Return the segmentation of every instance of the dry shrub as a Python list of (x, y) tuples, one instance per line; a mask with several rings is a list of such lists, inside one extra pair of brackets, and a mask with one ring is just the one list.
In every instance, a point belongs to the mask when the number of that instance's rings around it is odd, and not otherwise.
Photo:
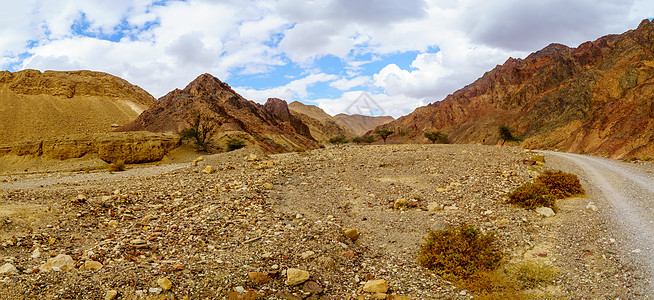
[(558, 274), (558, 270), (554, 267), (549, 265), (532, 261), (524, 261), (517, 264), (511, 268), (515, 278), (520, 281), (524, 288), (534, 288), (540, 285), (552, 282)]
[(532, 155), (530, 159), (537, 162), (545, 163), (545, 157), (542, 155)]
[(519, 292), (521, 289), (521, 285), (516, 279), (506, 272), (505, 268), (499, 268), (493, 271), (482, 271), (472, 276), (463, 283), (463, 286), (475, 295), (474, 299), (486, 300), (505, 299), (514, 300), (526, 299), (526, 297)]
[(125, 171), (125, 164), (124, 160), (119, 160), (115, 162), (110, 164), (108, 167), (108, 169), (110, 172), (114, 172)]
[(555, 210), (556, 206), (556, 198), (545, 185), (538, 183), (525, 183), (512, 192), (508, 194), (509, 202), (529, 209), (534, 209), (543, 206), (550, 207)]
[(566, 198), (572, 196), (586, 194), (577, 176), (573, 174), (560, 171), (554, 171), (548, 170), (535, 179), (535, 183), (543, 185), (551, 191), (549, 192), (558, 199)]
[(487, 270), (493, 270), (498, 266), (502, 256), (501, 252), (495, 248), (496, 236), (492, 234), (483, 234), (478, 229), (471, 226), (461, 226), (457, 227), (436, 231), (431, 230), (424, 242), (420, 247), (418, 259), (419, 263), (424, 267), (432, 270), (437, 274), (447, 279), (467, 278), (479, 272)]

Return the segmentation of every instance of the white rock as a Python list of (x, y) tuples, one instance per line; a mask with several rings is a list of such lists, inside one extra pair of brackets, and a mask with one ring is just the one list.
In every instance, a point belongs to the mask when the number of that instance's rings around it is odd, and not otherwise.
[(642, 252), (641, 249), (635, 249), (630, 252), (637, 254)]
[(50, 259), (38, 269), (42, 271), (53, 271), (51, 270), (60, 271), (70, 271), (74, 266), (74, 262), (71, 256), (63, 254), (62, 254)]
[(31, 258), (35, 259), (40, 257), (41, 255), (40, 249), (38, 248), (37, 248), (32, 252), (31, 257)]
[(4, 265), (0, 266), (0, 274), (16, 274), (19, 272), (15, 266), (10, 263), (5, 263)]
[(156, 287), (154, 288), (149, 288), (149, 293), (158, 294), (160, 294), (163, 290), (163, 289)]
[(536, 208), (535, 210), (537, 213), (546, 217), (550, 217), (555, 216), (555, 213), (551, 208), (547, 207), (538, 207), (540, 208)]
[(234, 288), (235, 291), (239, 293), (243, 293), (245, 292), (245, 288), (242, 286), (238, 286)]
[(586, 205), (586, 209), (589, 209), (593, 211), (597, 211), (598, 209), (594, 203), (593, 202), (590, 202)]

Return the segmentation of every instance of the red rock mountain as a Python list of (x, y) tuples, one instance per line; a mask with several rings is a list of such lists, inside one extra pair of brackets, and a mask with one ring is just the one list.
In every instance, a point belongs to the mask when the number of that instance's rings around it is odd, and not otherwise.
[(434, 130), (442, 130), (449, 135), (451, 141), (457, 143), (477, 143), (494, 144), (498, 142), (497, 128), (501, 125), (513, 126), (525, 139), (522, 146), (543, 149), (552, 148), (573, 152), (606, 155), (616, 158), (638, 157), (647, 154), (654, 155), (654, 23), (644, 19), (637, 29), (618, 35), (609, 35), (573, 48), (554, 43), (522, 60), (511, 58), (479, 79), (442, 100), (417, 109), (412, 113), (382, 127), (408, 132), (403, 137), (395, 136), (398, 141), (427, 142), (422, 132)]
[(250, 143), (258, 145), (264, 150), (271, 153), (291, 151), (297, 148), (308, 149), (317, 147), (318, 143), (310, 134), (308, 126), (291, 114), (285, 101), (278, 99), (268, 99), (267, 103), (261, 105), (245, 99), (234, 91), (226, 84), (209, 74), (203, 74), (182, 90), (176, 89), (156, 101), (149, 109), (145, 111), (134, 121), (117, 130), (122, 131), (180, 132), (190, 127), (189, 122), (194, 115), (199, 114), (206, 116), (219, 129), (215, 139), (220, 142), (232, 137), (247, 139)]

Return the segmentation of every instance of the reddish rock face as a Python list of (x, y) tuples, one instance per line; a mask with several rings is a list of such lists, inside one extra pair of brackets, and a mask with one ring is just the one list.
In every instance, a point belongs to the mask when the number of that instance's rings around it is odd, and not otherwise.
[(290, 151), (296, 148), (310, 149), (318, 146), (317, 142), (310, 136), (308, 127), (290, 114), (286, 102), (279, 99), (269, 99), (265, 106), (245, 99), (234, 91), (226, 84), (209, 74), (203, 74), (182, 90), (177, 89), (160, 98), (147, 110), (142, 113), (137, 119), (116, 131), (124, 131), (179, 132), (190, 127), (189, 121), (195, 113), (204, 115), (218, 128), (218, 132), (242, 132), (249, 136), (250, 141), (258, 145), (267, 152), (281, 152)]
[(427, 142), (423, 135), (425, 131), (442, 130), (449, 135), (451, 141), (457, 143), (476, 143), (495, 144), (500, 140), (496, 129), (501, 125), (513, 126), (525, 139), (523, 146), (532, 148), (568, 150), (574, 152), (608, 155), (615, 158), (623, 158), (654, 153), (654, 23), (644, 20), (637, 29), (618, 35), (609, 35), (592, 42), (587, 42), (574, 49), (558, 44), (553, 44), (522, 59), (509, 59), (473, 83), (448, 96), (442, 101), (418, 108), (414, 112), (380, 128), (407, 131), (406, 135), (392, 137), (401, 142)]

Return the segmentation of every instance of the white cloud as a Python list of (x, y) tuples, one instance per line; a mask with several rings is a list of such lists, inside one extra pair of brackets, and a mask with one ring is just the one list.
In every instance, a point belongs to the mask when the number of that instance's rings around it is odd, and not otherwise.
[(289, 102), (296, 100), (301, 100), (306, 99), (309, 95), (308, 88), (317, 83), (324, 82), (331, 82), (339, 78), (335, 75), (321, 73), (319, 74), (312, 74), (300, 79), (294, 80), (284, 86), (280, 86), (268, 89), (260, 90), (252, 89), (241, 87), (236, 87), (233, 89), (245, 98), (256, 102), (263, 103), (269, 98), (279, 98), (283, 100), (287, 100)]
[(330, 86), (340, 90), (345, 91), (350, 90), (356, 87), (359, 87), (370, 84), (372, 81), (370, 77), (368, 76), (363, 76), (359, 77), (355, 77), (350, 79), (344, 78), (334, 81), (330, 83)]
[[(362, 102), (361, 100), (357, 101), (365, 91), (352, 91), (343, 93), (341, 97), (334, 99), (325, 98), (308, 101), (308, 103), (316, 105), (332, 116), (340, 113), (355, 114), (372, 115), (376, 116), (383, 115), (388, 115), (398, 117), (408, 114), (418, 107), (426, 104), (422, 100), (418, 99), (401, 96), (390, 96), (386, 94), (374, 93), (367, 93), (373, 101), (370, 103)], [(378, 106), (382, 110), (375, 110)]]

